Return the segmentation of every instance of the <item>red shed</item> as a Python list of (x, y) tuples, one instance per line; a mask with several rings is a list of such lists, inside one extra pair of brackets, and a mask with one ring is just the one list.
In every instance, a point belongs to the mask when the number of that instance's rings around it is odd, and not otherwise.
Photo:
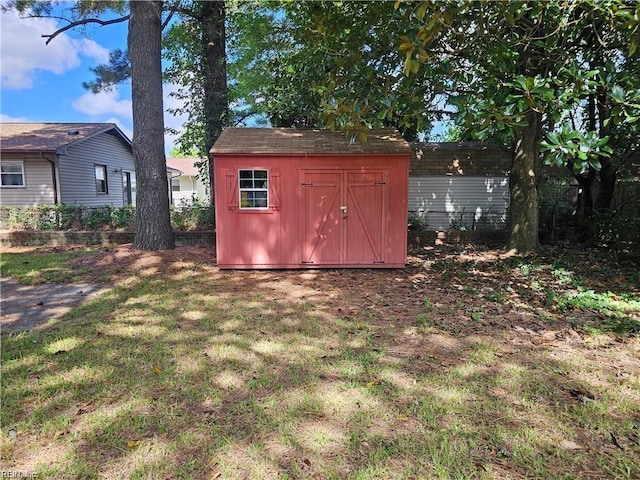
[(220, 268), (318, 268), (333, 267), (400, 268), (405, 266), (407, 246), (408, 170), (410, 147), (395, 130), (369, 130), (366, 143), (351, 142), (343, 133), (314, 129), (250, 128), (226, 128), (211, 150), (214, 163), (217, 261)]

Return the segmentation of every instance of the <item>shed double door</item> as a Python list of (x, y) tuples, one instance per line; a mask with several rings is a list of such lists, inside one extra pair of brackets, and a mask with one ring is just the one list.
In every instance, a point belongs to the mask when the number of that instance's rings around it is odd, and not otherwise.
[(383, 264), (385, 260), (385, 240), (387, 233), (386, 214), (388, 199), (386, 170), (317, 170), (301, 170), (302, 203), (301, 207), (302, 247), (302, 263), (321, 265), (352, 265)]

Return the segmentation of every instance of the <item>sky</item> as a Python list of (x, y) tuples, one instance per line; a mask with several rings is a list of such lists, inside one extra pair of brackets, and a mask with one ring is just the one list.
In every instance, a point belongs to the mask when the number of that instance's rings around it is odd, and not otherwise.
[[(47, 46), (42, 35), (50, 34), (67, 23), (48, 18), (20, 18), (16, 12), (0, 12), (0, 120), (4, 122), (14, 121), (29, 122), (101, 122), (115, 123), (131, 139), (133, 134), (130, 84), (123, 84), (111, 91), (94, 94), (82, 88), (82, 83), (95, 79), (89, 68), (108, 62), (109, 51), (116, 48), (126, 50), (127, 32), (127, 23), (114, 24), (102, 27), (88, 27), (84, 30), (72, 29), (56, 37)], [(165, 126), (180, 131), (187, 117), (165, 113)], [(178, 108), (177, 100), (168, 95), (177, 87), (164, 85), (164, 109)], [(175, 144), (176, 136), (165, 134), (165, 151), (168, 155)], [(442, 132), (443, 126), (437, 125), (432, 134)]]
[[(16, 121), (27, 122), (101, 122), (115, 123), (131, 140), (132, 136), (131, 84), (124, 84), (109, 92), (94, 94), (83, 88), (81, 84), (94, 79), (90, 68), (107, 62), (110, 50), (116, 48), (126, 49), (127, 23), (96, 27), (90, 27), (83, 31), (70, 30), (56, 37), (47, 46), (42, 35), (52, 33), (66, 24), (57, 20), (41, 18), (20, 18), (16, 12), (0, 12), (0, 120), (4, 122)], [(164, 126), (180, 129), (186, 117), (175, 117), (167, 112)], [(177, 101), (168, 95), (175, 87), (165, 84), (165, 108), (175, 108)], [(165, 152), (169, 152), (174, 146), (175, 136), (165, 135)]]

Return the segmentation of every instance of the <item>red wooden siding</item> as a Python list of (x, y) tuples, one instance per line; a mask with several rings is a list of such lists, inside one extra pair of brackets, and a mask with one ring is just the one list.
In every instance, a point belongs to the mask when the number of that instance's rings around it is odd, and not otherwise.
[[(217, 260), (220, 268), (310, 268), (343, 267), (393, 268), (404, 267), (406, 259), (407, 227), (408, 155), (374, 155), (304, 155), (216, 154), (214, 158), (215, 172)], [(269, 209), (240, 209), (237, 172), (242, 169), (264, 169), (268, 171)]]

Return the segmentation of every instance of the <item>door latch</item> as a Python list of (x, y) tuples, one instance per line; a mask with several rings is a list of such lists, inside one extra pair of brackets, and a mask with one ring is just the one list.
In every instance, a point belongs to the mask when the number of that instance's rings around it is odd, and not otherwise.
[(347, 211), (347, 206), (340, 206), (340, 209), (342, 213), (343, 217), (343, 219), (347, 219), (348, 218)]

